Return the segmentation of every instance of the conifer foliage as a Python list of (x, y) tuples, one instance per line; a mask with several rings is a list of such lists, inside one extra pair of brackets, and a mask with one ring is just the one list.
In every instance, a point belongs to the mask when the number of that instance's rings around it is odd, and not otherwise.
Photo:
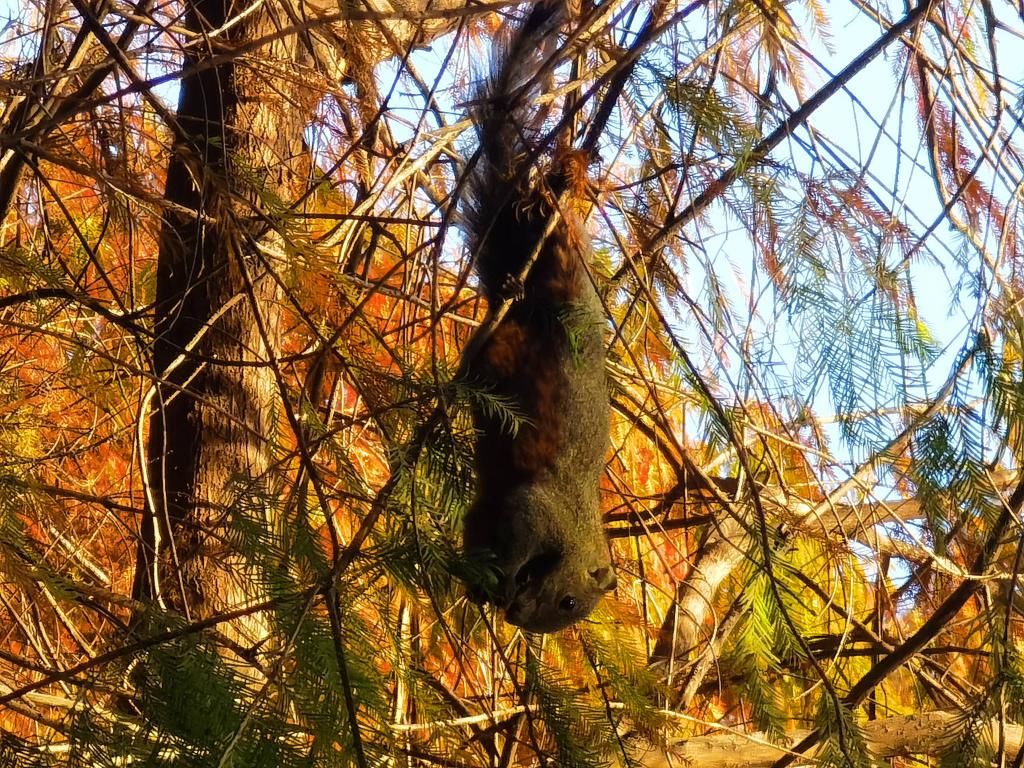
[(474, 496), (472, 406), (514, 431), (525, 423), (517, 403), (466, 376), (471, 337), (501, 313), (480, 297), (461, 217), (477, 153), (473, 99), (501, 25), (520, 23), (529, 6), (444, 0), (338, 4), (315, 0), (172, 0), (166, 3), (32, 0), (5, 7), (0, 39), (0, 766), (563, 766), (819, 764), (868, 768), (882, 761), (1021, 766), (1024, 755), (1024, 281), (1020, 259), (1024, 195), (1024, 18), (1017, 3), (726, 0), (575, 2), (544, 67), (534, 123), (538, 184), (558, 151), (585, 150), (596, 158), (575, 204), (595, 244), (588, 269), (605, 309), (613, 431), (600, 499), (619, 584), (587, 621), (551, 636), (526, 635), (466, 597), (465, 583), (489, 577), (460, 551), (462, 519)]

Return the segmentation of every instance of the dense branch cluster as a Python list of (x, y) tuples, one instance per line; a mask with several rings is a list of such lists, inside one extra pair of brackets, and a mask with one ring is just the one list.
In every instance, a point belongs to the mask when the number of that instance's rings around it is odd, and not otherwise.
[[(480, 66), (533, 6), (371, 1), (357, 8), (300, 0), (103, 3), (54, 0), (25, 4), (0, 34), (0, 765), (628, 765), (822, 762), (847, 766), (941, 754), (1020, 767), (1024, 703), (1021, 603), (1024, 403), (1020, 242), (1024, 177), (1019, 51), (1024, 30), (1015, 4), (709, 2), (575, 3), (529, 54), (529, 72)], [(527, 469), (589, 490), (564, 497), (604, 559), (585, 571), (610, 592), (570, 610), (573, 626), (541, 637), (519, 629), (555, 629), (467, 601), (465, 588), (495, 575), (461, 546), (476, 487), (512, 500), (524, 456), (545, 459)], [(513, 596), (555, 571), (551, 551), (531, 552), (506, 567)], [(611, 433), (605, 456), (566, 453), (567, 436)], [(495, 110), (497, 95), (528, 97), (528, 110)], [(482, 151), (477, 129), (496, 113), (518, 116), (492, 127)], [(486, 529), (486, 551), (525, 536)], [(481, 201), (506, 215), (495, 228), (478, 215)], [(479, 86), (489, 71), (511, 73), (501, 89)], [(486, 259), (508, 249), (520, 258), (511, 268)], [(486, 165), (511, 146), (506, 169)]]

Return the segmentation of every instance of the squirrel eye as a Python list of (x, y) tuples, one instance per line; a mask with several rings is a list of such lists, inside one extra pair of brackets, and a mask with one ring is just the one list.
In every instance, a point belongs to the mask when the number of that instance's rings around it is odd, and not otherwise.
[(570, 612), (576, 609), (577, 603), (575, 597), (571, 596), (567, 596), (562, 599), (560, 604), (560, 608), (565, 612)]

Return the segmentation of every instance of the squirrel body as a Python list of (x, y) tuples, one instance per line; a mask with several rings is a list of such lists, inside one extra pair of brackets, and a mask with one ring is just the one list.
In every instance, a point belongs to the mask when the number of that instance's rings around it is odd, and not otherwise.
[[(490, 557), (499, 572), (498, 588), (487, 596), (505, 610), (507, 621), (530, 631), (553, 632), (586, 617), (616, 581), (603, 528), (598, 489), (609, 437), (609, 404), (605, 368), (604, 311), (583, 262), (590, 252), (588, 237), (572, 203), (584, 201), (587, 164), (582, 152), (564, 151), (544, 176), (532, 172), (537, 152), (526, 136), (537, 123), (526, 115), (545, 44), (557, 38), (558, 0), (536, 5), (504, 49), (483, 94), (476, 117), (482, 147), (473, 182), (468, 216), (470, 240), (482, 289), (491, 304), (506, 299), (511, 286), (518, 295), (470, 365), (470, 378), (514, 408), (520, 420), (514, 430), (492, 409), (475, 404), (477, 492), (464, 524), (464, 547), (468, 555)], [(530, 265), (521, 286), (516, 278)]]

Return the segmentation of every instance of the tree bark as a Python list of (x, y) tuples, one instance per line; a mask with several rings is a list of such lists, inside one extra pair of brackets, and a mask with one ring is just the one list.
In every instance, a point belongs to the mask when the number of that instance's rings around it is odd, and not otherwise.
[[(239, 501), (256, 502), (274, 486), (269, 436), (275, 430), (281, 403), (274, 367), (280, 320), (279, 285), (259, 256), (258, 243), (281, 253), (280, 210), (301, 197), (311, 183), (302, 134), (324, 90), (323, 72), (335, 78), (357, 66), (365, 67), (449, 29), (465, 5), (464, 0), (429, 2), (369, 3), (355, 18), (347, 19), (338, 6), (273, 0), (250, 9), (227, 0), (190, 0), (182, 23), (194, 42), (186, 51), (176, 122), (171, 127), (176, 137), (168, 170), (157, 273), (153, 369), (156, 383), (149, 397), (147, 512), (141, 526), (133, 596), (139, 599), (154, 599), (190, 618), (203, 618), (257, 596), (242, 560), (222, 535), (239, 511)], [(256, 642), (260, 629), (255, 622), (243, 639)]]
[[(269, 436), (274, 432), (277, 400), (272, 347), (279, 323), (278, 286), (261, 265), (254, 244), (279, 236), (264, 223), (276, 220), (267, 200), (288, 200), (296, 189), (303, 152), (302, 131), (313, 104), (294, 83), (298, 47), (295, 34), (273, 38), (274, 29), (289, 22), (275, 3), (266, 3), (221, 34), (215, 34), (237, 10), (229, 0), (198, 0), (187, 5), (185, 26), (209, 42), (188, 49), (177, 114), (176, 137), (167, 177), (157, 276), (153, 367), (158, 383), (152, 396), (148, 445), (148, 516), (144, 519), (135, 584), (136, 598), (155, 598), (191, 618), (203, 618), (238, 602), (249, 588), (221, 533), (238, 511), (238, 500), (245, 496), (256, 497), (271, 485)], [(271, 41), (245, 57), (222, 56), (241, 42), (264, 37)], [(220, 56), (224, 62), (203, 68), (204, 59)]]
[[(867, 750), (879, 760), (913, 755), (940, 756), (954, 750), (965, 721), (960, 713), (934, 712), (919, 715), (890, 717), (865, 723), (862, 728)], [(637, 751), (631, 755), (638, 763), (651, 768), (685, 765), (699, 765), (703, 768), (730, 768), (736, 766), (755, 768), (771, 765), (788, 753), (786, 747), (772, 745), (763, 736), (739, 734), (717, 734), (686, 739), (669, 753), (653, 750), (643, 753)], [(982, 728), (992, 745), (1002, 745), (1006, 761), (1012, 761), (1021, 750), (1024, 733), (1021, 725), (1006, 723), (1000, 740), (1000, 724), (995, 719)], [(790, 744), (798, 743), (809, 732), (797, 730), (790, 735)], [(813, 752), (801, 757), (798, 766), (813, 763)]]

